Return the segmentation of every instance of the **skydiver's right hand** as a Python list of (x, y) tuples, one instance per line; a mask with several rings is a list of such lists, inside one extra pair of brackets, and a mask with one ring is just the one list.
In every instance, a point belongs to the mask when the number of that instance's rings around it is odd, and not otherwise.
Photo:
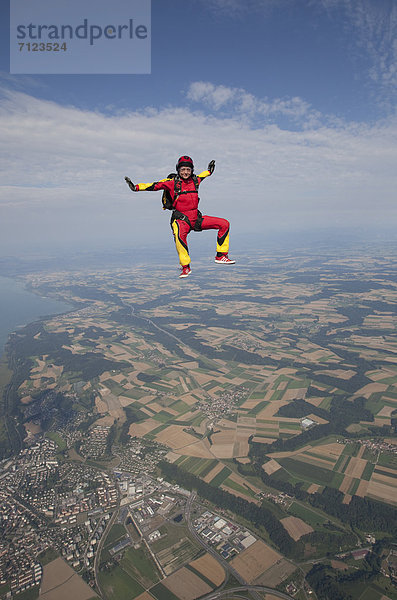
[(214, 172), (215, 168), (215, 160), (211, 160), (208, 165), (208, 170), (210, 173), (211, 175)]
[(131, 181), (129, 177), (125, 176), (125, 180), (132, 192), (133, 191), (137, 191), (136, 188), (135, 184)]

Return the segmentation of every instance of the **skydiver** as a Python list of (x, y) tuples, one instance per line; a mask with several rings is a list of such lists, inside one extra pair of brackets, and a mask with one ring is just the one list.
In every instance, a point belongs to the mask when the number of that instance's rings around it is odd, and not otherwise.
[(206, 171), (202, 171), (197, 177), (194, 173), (194, 165), (192, 159), (186, 155), (179, 157), (176, 167), (177, 174), (171, 174), (166, 178), (157, 182), (135, 184), (126, 176), (125, 180), (133, 192), (144, 191), (154, 191), (163, 190), (163, 208), (173, 210), (170, 223), (174, 238), (181, 268), (180, 278), (187, 278), (191, 273), (189, 252), (187, 242), (187, 236), (191, 230), (200, 231), (211, 229), (218, 229), (215, 263), (226, 265), (236, 264), (228, 257), (229, 243), (229, 232), (230, 224), (226, 219), (204, 215), (198, 210), (199, 199), (198, 189), (203, 179), (211, 175), (215, 168), (215, 161), (211, 160)]

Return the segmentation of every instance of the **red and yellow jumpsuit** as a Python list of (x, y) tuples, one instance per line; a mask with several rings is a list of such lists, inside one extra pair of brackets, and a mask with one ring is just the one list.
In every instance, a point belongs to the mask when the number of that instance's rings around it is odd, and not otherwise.
[[(195, 227), (198, 216), (198, 205), (199, 201), (198, 192), (192, 177), (185, 179), (180, 179), (181, 184), (179, 195), (175, 193), (174, 179), (164, 179), (156, 182), (148, 183), (140, 183), (135, 186), (136, 191), (149, 191), (168, 190), (173, 202), (173, 209), (187, 217), (188, 221), (178, 218), (171, 221), (171, 226), (173, 233), (179, 260), (182, 267), (189, 265), (191, 260), (189, 254), (187, 242), (187, 236), (191, 230)], [(230, 224), (226, 219), (204, 215), (202, 217), (201, 230), (218, 229), (217, 242), (217, 256), (227, 255), (229, 248), (229, 232)], [(197, 188), (203, 179), (212, 174), (207, 170), (200, 173), (197, 177)]]

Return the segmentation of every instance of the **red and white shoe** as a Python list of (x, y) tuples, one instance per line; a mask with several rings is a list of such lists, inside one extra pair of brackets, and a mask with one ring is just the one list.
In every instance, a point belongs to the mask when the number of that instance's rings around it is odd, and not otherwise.
[(215, 258), (215, 263), (220, 264), (235, 264), (235, 261), (230, 259), (229, 259), (227, 254), (225, 254), (219, 257), (217, 255)]
[(179, 278), (185, 278), (189, 276), (191, 272), (190, 265), (185, 265), (187, 266), (183, 266), (181, 272), (179, 276)]

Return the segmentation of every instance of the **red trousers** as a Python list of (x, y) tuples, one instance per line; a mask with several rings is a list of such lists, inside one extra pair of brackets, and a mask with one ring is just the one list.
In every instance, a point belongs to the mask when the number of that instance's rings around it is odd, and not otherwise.
[[(217, 239), (217, 254), (219, 255), (228, 253), (229, 247), (229, 232), (230, 224), (226, 219), (205, 215), (203, 215), (202, 230), (216, 229), (218, 230)], [(190, 264), (190, 259), (187, 242), (187, 236), (192, 229), (186, 221), (176, 219), (171, 226), (181, 267)]]

